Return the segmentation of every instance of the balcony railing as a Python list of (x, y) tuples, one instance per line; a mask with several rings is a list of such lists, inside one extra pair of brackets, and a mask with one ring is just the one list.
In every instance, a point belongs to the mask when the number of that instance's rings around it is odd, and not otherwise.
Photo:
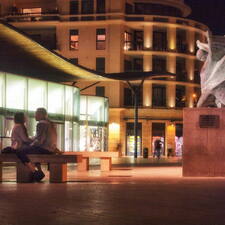
[(14, 15), (6, 16), (5, 19), (7, 22), (29, 22), (46, 21), (56, 21), (60, 20), (60, 16), (57, 14), (22, 14), (20, 15)]
[(54, 11), (50, 11), (39, 14), (41, 15), (24, 14), (13, 12), (8, 13), (8, 15), (4, 17), (7, 21), (11, 22), (12, 21), (18, 22), (29, 21), (47, 21), (51, 20), (72, 21), (89, 21), (110, 20), (115, 20), (119, 19), (127, 21), (143, 21), (157, 23), (164, 23), (166, 24), (168, 19), (168, 23), (171, 23), (179, 25), (184, 25), (199, 28), (197, 29), (207, 30), (207, 27), (205, 25), (195, 21), (187, 19), (181, 19), (177, 17), (172, 17), (148, 15), (143, 15), (133, 14), (133, 15), (121, 13), (88, 14), (68, 15), (62, 15), (57, 11), (59, 10), (52, 10)]

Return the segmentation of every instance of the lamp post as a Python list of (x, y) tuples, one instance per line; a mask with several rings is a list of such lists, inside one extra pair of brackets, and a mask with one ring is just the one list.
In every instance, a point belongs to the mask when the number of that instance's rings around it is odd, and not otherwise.
[[(146, 78), (150, 79), (153, 77), (157, 78), (158, 77), (167, 77), (175, 76), (176, 75), (168, 72), (159, 73), (152, 71), (148, 71), (150, 72), (131, 72), (117, 73), (105, 74), (101, 74), (101, 76), (115, 80), (126, 81), (132, 92), (134, 97), (134, 158), (137, 158), (138, 156), (138, 120), (139, 116), (138, 112), (139, 108), (138, 93), (139, 91), (142, 87), (144, 82)], [(140, 81), (141, 79), (141, 83), (138, 85), (133, 86), (133, 85), (129, 82), (133, 80), (134, 81)]]

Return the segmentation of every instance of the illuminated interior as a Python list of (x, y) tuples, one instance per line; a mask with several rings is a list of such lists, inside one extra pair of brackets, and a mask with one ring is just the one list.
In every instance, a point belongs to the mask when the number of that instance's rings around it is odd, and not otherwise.
[(80, 101), (80, 151), (107, 151), (108, 123), (108, 99), (103, 97), (91, 96), (81, 96)]
[(34, 112), (39, 107), (45, 107), (49, 114), (50, 119), (55, 122), (58, 138), (57, 147), (64, 151), (107, 151), (107, 142), (108, 106), (108, 99), (103, 97), (89, 96), (81, 96), (78, 88), (61, 84), (5, 73), (0, 72), (0, 90), (1, 94), (0, 103), (0, 131), (3, 143), (2, 146), (10, 145), (10, 137), (13, 125), (13, 116), (15, 112), (22, 111), (26, 114), (28, 123), (27, 124), (29, 136), (35, 136), (36, 122), (34, 118)]

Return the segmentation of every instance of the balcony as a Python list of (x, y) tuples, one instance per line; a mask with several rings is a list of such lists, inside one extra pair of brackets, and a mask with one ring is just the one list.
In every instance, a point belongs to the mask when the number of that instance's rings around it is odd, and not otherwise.
[(6, 22), (30, 22), (47, 21), (59, 21), (60, 19), (59, 15), (57, 14), (42, 14), (36, 15), (38, 14), (32, 15), (31, 14), (27, 15), (22, 14), (20, 15), (14, 15), (6, 16), (5, 18)]

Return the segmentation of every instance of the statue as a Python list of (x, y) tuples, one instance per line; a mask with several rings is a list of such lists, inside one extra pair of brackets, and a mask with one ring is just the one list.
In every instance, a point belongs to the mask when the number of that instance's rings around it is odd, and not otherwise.
[(225, 36), (212, 36), (208, 31), (207, 35), (208, 43), (203, 43), (197, 40), (197, 45), (199, 49), (197, 52), (197, 58), (200, 60), (205, 62), (203, 66), (200, 74), (201, 80), (201, 96), (198, 102), (197, 107), (219, 107), (217, 108), (225, 107)]

